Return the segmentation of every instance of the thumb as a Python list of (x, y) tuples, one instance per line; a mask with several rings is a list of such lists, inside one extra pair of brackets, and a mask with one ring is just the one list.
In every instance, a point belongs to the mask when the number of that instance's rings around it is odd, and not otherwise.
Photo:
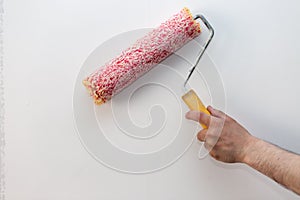
[(216, 109), (211, 106), (208, 106), (207, 109), (211, 114), (212, 116), (220, 118), (225, 118), (226, 116), (226, 114), (221, 111)]

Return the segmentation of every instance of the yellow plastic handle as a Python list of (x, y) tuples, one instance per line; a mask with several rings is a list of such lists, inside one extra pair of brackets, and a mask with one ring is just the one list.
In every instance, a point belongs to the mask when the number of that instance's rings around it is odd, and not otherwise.
[[(206, 108), (200, 99), (197, 95), (194, 90), (190, 89), (187, 93), (182, 96), (182, 98), (185, 103), (189, 108), (190, 110), (194, 110), (203, 112), (209, 115), (210, 115), (210, 113)], [(200, 125), (205, 129), (207, 129), (207, 126), (203, 124)]]

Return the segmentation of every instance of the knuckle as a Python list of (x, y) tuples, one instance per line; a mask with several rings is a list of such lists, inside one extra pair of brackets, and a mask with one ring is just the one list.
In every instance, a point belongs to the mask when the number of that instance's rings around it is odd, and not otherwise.
[(201, 122), (205, 121), (205, 115), (202, 113), (200, 113), (199, 122)]
[(225, 121), (230, 122), (235, 122), (235, 120), (227, 115), (226, 116)]
[(199, 131), (197, 135), (197, 138), (201, 141), (203, 141), (206, 135), (206, 129), (202, 129), (204, 130)]
[(201, 141), (205, 140), (204, 139), (200, 133), (200, 131), (197, 135), (197, 139)]

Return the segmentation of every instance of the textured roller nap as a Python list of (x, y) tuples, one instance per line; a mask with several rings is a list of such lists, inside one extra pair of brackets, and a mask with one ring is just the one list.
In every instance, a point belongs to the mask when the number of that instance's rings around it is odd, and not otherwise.
[(184, 45), (186, 43), (200, 34), (200, 24), (194, 20), (190, 12), (187, 8), (183, 8), (180, 12), (176, 14), (157, 28), (148, 33), (147, 35), (137, 41), (130, 47), (123, 51), (120, 55), (106, 63), (106, 64), (98, 69), (89, 76), (83, 80), (83, 83), (93, 97), (96, 104), (100, 104), (104, 103), (127, 86), (151, 69), (157, 64)]

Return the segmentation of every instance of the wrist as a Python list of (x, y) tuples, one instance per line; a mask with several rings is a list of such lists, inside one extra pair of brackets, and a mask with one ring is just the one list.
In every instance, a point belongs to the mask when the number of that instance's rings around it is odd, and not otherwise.
[(251, 135), (248, 135), (244, 145), (243, 152), (241, 160), (241, 162), (247, 164), (247, 165), (251, 165), (251, 159), (255, 153), (259, 148), (259, 143), (261, 140)]

